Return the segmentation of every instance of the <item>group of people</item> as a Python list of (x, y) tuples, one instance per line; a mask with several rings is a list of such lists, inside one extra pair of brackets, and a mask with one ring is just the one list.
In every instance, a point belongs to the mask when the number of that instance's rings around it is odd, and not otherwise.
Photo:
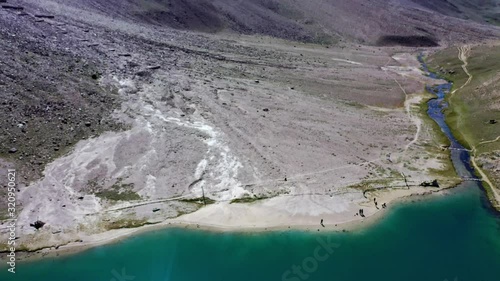
[[(377, 200), (376, 199), (375, 197), (374, 199), (374, 203), (376, 208), (379, 209)], [(382, 208), (386, 208), (387, 207), (386, 203), (383, 203), (382, 206)]]
[[(360, 215), (361, 217), (365, 217), (364, 212), (363, 208), (362, 210), (361, 208), (358, 213), (355, 214), (355, 216)], [(374, 199), (374, 203), (376, 208), (379, 209), (377, 200), (376, 199), (375, 197)], [(320, 225), (323, 227), (325, 227), (324, 222), (323, 224), (324, 220), (322, 218), (320, 221)], [(382, 208), (386, 208), (387, 207), (386, 203), (381, 204)]]

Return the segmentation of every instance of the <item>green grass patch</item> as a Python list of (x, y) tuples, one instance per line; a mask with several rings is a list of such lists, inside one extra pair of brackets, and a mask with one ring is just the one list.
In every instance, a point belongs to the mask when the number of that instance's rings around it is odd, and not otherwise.
[[(358, 189), (364, 192), (367, 191), (387, 188), (400, 187), (406, 187), (404, 183), (404, 180), (401, 174), (399, 178), (372, 179), (368, 179), (356, 184), (348, 186), (348, 188), (351, 188)], [(399, 183), (397, 184), (399, 185), (395, 185), (395, 182)]]
[(140, 200), (141, 196), (135, 192), (130, 190), (123, 191), (111, 190), (104, 190), (99, 192), (95, 193), (96, 196), (100, 198), (109, 200), (114, 201), (127, 201)]
[(121, 219), (110, 223), (105, 226), (109, 230), (115, 229), (130, 228), (135, 228), (143, 226), (149, 224), (145, 219), (140, 220), (134, 219)]
[(454, 168), (453, 164), (451, 160), (451, 152), (445, 148), (451, 145), (450, 141), (447, 137), (442, 131), (439, 125), (427, 114), (428, 108), (428, 101), (436, 97), (433, 94), (426, 92), (418, 108), (418, 114), (425, 126), (429, 127), (431, 132), (433, 141), (435, 142), (435, 145), (429, 146), (426, 147), (426, 151), (430, 154), (435, 156), (442, 155), (442, 157), (437, 156), (443, 165), (443, 169), (434, 169), (430, 168), (429, 171), (431, 175), (442, 178), (457, 178), (458, 176)]
[(212, 204), (216, 202), (216, 201), (212, 199), (207, 197), (203, 198), (204, 197), (199, 197), (197, 198), (181, 199), (177, 201), (189, 203), (204, 204)]
[[(456, 138), (467, 148), (478, 147), (478, 153), (487, 152), (492, 149), (496, 150), (500, 149), (500, 141), (486, 148), (478, 146), (481, 141), (494, 139), (500, 135), (500, 123), (494, 124), (489, 124), (489, 120), (500, 120), (500, 111), (494, 106), (500, 103), (500, 94), (497, 93), (500, 86), (500, 46), (475, 46), (472, 49), (467, 68), (473, 77), (472, 82), (452, 95), (448, 94), (445, 99), (449, 103), (449, 107), (445, 112), (446, 121)], [(458, 89), (467, 81), (468, 77), (462, 68), (463, 62), (458, 59), (458, 52), (456, 48), (451, 48), (435, 53), (428, 58), (428, 62), (431, 67), (447, 79), (453, 82), (453, 89)]]
[(100, 198), (112, 201), (127, 201), (140, 200), (142, 199), (140, 195), (133, 191), (134, 185), (131, 183), (125, 184), (121, 182), (121, 179), (117, 179), (119, 180), (108, 189), (104, 189), (95, 181), (89, 181), (88, 185), (96, 196)]
[(440, 127), (427, 113), (428, 109), (429, 109), (428, 105), (428, 101), (432, 99), (436, 98), (436, 96), (428, 92), (424, 93), (424, 97), (419, 105), (417, 114), (418, 114), (420, 119), (432, 130), (433, 139), (438, 145), (447, 146), (451, 145), (450, 141), (442, 131)]
[(0, 211), (0, 221), (3, 220), (11, 219), (10, 218), (9, 213), (6, 211)]
[(237, 203), (251, 203), (256, 201), (270, 198), (270, 197), (262, 195), (263, 196), (259, 196), (253, 195), (255, 196), (247, 196), (240, 198), (238, 198), (231, 200), (230, 204)]

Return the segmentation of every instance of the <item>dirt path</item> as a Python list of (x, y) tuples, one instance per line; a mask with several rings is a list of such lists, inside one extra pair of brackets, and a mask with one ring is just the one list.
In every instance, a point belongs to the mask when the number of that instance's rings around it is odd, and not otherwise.
[(494, 185), (487, 176), (481, 169), (477, 164), (475, 160), (475, 156), (473, 156), (472, 158), (471, 156), (471, 161), (474, 167), (479, 173), (483, 181), (487, 183), (489, 185), (492, 192), (495, 200), (497, 202), (492, 202), (495, 208), (500, 209), (500, 193), (499, 193)]
[(462, 67), (462, 68), (469, 78), (468, 79), (461, 87), (456, 89), (452, 91), (452, 95), (453, 94), (459, 90), (460, 90), (466, 86), (470, 83), (473, 77), (470, 73), (467, 68), (468, 64), (467, 60), (470, 55), (471, 49), (470, 45), (466, 45), (458, 47), (458, 59), (462, 61), (463, 62)]
[(422, 124), (422, 120), (418, 117), (412, 114), (411, 111), (411, 105), (419, 102), (420, 98), (419, 96), (415, 96), (411, 98), (408, 98), (408, 95), (405, 101), (405, 108), (408, 115), (415, 125), (417, 129), (414, 136), (413, 140), (412, 140), (406, 145), (403, 153), (405, 154), (409, 148), (411, 146), (417, 142), (418, 141), (421, 130)]
[(491, 143), (496, 142), (500, 140), (500, 136), (498, 136), (498, 137), (492, 140), (484, 141), (481, 142), (477, 145), (481, 145)]
[(361, 63), (357, 62), (346, 59), (334, 58), (332, 58), (332, 60), (342, 62), (344, 62), (355, 65), (364, 65)]

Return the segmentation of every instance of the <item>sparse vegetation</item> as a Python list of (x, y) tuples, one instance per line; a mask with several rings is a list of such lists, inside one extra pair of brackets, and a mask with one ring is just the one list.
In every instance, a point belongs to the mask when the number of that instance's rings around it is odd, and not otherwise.
[(104, 190), (97, 193), (95, 195), (101, 198), (113, 201), (126, 201), (139, 200), (142, 198), (136, 192), (130, 191), (129, 190), (125, 191), (108, 190)]
[(181, 199), (178, 201), (190, 203), (205, 204), (212, 204), (216, 202), (216, 201), (212, 199), (207, 197), (203, 198), (204, 197), (199, 197), (197, 198)]
[(348, 188), (351, 188), (358, 189), (364, 192), (371, 190), (383, 189), (390, 188), (405, 188), (406, 186), (404, 182), (404, 180), (402, 176), (398, 177), (400, 178), (392, 178), (386, 177), (388, 178), (374, 179), (367, 179), (355, 184), (348, 186)]
[[(472, 149), (473, 162), (485, 162), (492, 153), (500, 150), (500, 128), (497, 120), (500, 120), (500, 112), (497, 107), (500, 102), (500, 74), (500, 50), (498, 43), (494, 45), (473, 46), (467, 56), (467, 69), (473, 77), (467, 85), (469, 77), (462, 67), (464, 62), (458, 58), (458, 50), (454, 48), (443, 50), (429, 57), (429, 64), (446, 78), (454, 83), (453, 88), (456, 92), (447, 96), (447, 100), (450, 106), (445, 112), (447, 123), (459, 141), (468, 148)], [(494, 164), (488, 167), (481, 167), (482, 172), (494, 183), (500, 182), (500, 173), (494, 169)], [(495, 204), (494, 188), (485, 182), (482, 183), (490, 200)]]
[(428, 108), (428, 101), (434, 97), (431, 93), (426, 92), (419, 106), (417, 114), (418, 114), (420, 119), (424, 122), (425, 126), (430, 129), (429, 131), (432, 135), (433, 145), (424, 145), (426, 152), (432, 155), (443, 155), (440, 157), (436, 156), (440, 161), (443, 166), (441, 169), (430, 168), (429, 171), (433, 175), (440, 178), (445, 178), (454, 182), (459, 183), (458, 176), (451, 161), (450, 155), (450, 151), (446, 148), (450, 145), (450, 141), (442, 131), (438, 124), (428, 116), (427, 112)]
[(251, 203), (256, 201), (265, 199), (270, 198), (270, 197), (262, 195), (263, 196), (256, 196), (258, 195), (248, 196), (250, 195), (240, 198), (232, 199), (230, 203), (232, 204), (235, 203)]
[(102, 188), (96, 181), (89, 181), (88, 185), (95, 194), (97, 196), (100, 198), (109, 200), (114, 201), (127, 201), (140, 200), (141, 196), (132, 190), (134, 186), (132, 183), (126, 184), (122, 183), (120, 179), (115, 183), (110, 187), (112, 188), (106, 189)]
[[(465, 146), (469, 148), (473, 147), (477, 147), (479, 153), (500, 149), (500, 141), (486, 146), (479, 145), (482, 141), (494, 139), (500, 135), (500, 129), (499, 125), (493, 124), (489, 124), (489, 120), (500, 120), (500, 112), (495, 106), (500, 103), (500, 75), (500, 46), (477, 46), (472, 48), (471, 55), (468, 59), (468, 64), (467, 68), (473, 76), (470, 84), (452, 94), (447, 95), (446, 99), (450, 105), (449, 109), (445, 111), (446, 120), (456, 138)], [(453, 82), (453, 90), (458, 89), (467, 81), (468, 77), (462, 68), (463, 62), (458, 59), (458, 52), (456, 48), (451, 48), (439, 52), (429, 57), (429, 64), (435, 70), (449, 80)]]
[(9, 219), (10, 218), (7, 211), (0, 211), (0, 221)]
[(110, 223), (105, 226), (109, 230), (115, 229), (130, 228), (135, 228), (143, 226), (149, 223), (147, 221), (146, 219), (121, 219)]

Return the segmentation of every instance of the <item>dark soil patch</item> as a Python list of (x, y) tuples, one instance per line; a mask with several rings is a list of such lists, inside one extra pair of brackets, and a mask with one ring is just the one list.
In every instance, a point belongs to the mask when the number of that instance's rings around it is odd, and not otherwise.
[(438, 42), (434, 38), (427, 36), (412, 36), (390, 35), (382, 36), (377, 40), (376, 45), (381, 46), (395, 46), (416, 47), (435, 47), (439, 46)]

